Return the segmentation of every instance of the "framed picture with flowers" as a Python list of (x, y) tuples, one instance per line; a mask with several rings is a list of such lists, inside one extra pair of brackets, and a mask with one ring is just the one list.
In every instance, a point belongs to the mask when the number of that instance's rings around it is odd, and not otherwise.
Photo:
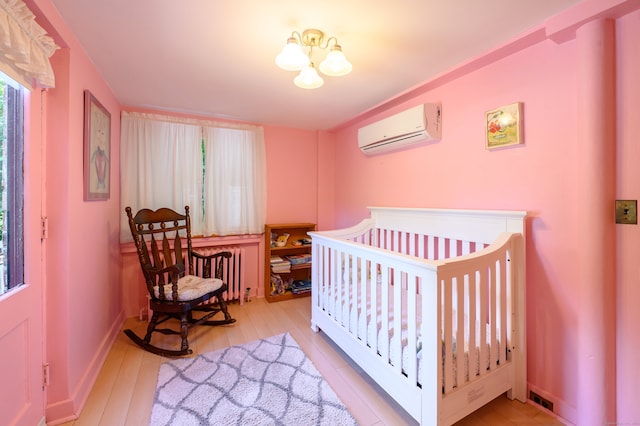
[(504, 106), (485, 112), (486, 134), (486, 149), (492, 149), (501, 148), (516, 145), (520, 145), (524, 143), (523, 134), (523, 103), (519, 102)]
[(110, 114), (89, 90), (84, 90), (84, 201), (106, 200), (110, 198)]

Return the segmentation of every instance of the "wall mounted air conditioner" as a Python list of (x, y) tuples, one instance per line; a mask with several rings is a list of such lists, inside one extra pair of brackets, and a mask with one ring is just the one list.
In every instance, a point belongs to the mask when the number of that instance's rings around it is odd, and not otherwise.
[(398, 149), (414, 143), (441, 139), (441, 105), (434, 103), (421, 104), (386, 118), (363, 127), (358, 130), (358, 145), (365, 154), (371, 154)]

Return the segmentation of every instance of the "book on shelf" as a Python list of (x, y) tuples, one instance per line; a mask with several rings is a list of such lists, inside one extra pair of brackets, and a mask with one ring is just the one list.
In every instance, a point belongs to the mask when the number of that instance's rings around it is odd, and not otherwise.
[(295, 265), (307, 263), (311, 262), (311, 254), (300, 254), (296, 255), (292, 255), (284, 257), (289, 261), (291, 265)]
[(270, 262), (271, 268), (273, 272), (289, 272), (291, 267), (291, 263), (286, 259), (279, 256), (272, 256), (270, 260)]
[(271, 267), (271, 271), (275, 273), (287, 273), (291, 271), (291, 264), (287, 262), (288, 263), (276, 264), (272, 264)]
[(297, 294), (306, 293), (311, 291), (311, 281), (309, 280), (296, 280), (291, 283), (290, 290), (291, 288), (292, 293)]

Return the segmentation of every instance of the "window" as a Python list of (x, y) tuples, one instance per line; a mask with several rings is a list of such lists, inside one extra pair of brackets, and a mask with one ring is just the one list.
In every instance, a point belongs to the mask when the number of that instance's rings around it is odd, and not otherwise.
[(0, 202), (1, 206), (0, 213), (0, 295), (22, 284), (24, 277), (24, 268), (23, 255), (24, 251), (23, 190), (23, 131), (24, 127), (23, 88), (0, 72), (0, 95), (1, 99), (0, 110)]
[[(266, 210), (266, 157), (262, 127), (187, 119), (143, 113), (123, 112), (121, 122), (121, 200), (123, 212), (125, 207), (131, 207), (134, 213), (141, 208), (155, 209), (166, 207), (182, 212), (186, 204), (190, 207), (192, 231), (194, 236), (254, 234), (263, 233)], [(124, 213), (121, 225), (121, 242), (132, 241)]]

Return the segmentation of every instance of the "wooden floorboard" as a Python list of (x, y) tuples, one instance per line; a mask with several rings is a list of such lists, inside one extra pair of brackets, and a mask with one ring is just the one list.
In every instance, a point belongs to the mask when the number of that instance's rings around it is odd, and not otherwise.
[[(269, 304), (265, 299), (253, 299), (242, 306), (233, 303), (229, 306), (232, 316), (238, 320), (235, 324), (218, 327), (197, 327), (190, 330), (189, 341), (195, 355), (287, 332), (291, 334), (345, 404), (361, 426), (402, 425), (413, 425), (418, 424), (403, 410), (332, 342), (321, 333), (314, 333), (310, 327), (310, 298), (301, 298)], [(143, 351), (121, 332), (106, 360), (78, 419), (63, 424), (67, 426), (89, 425), (93, 426), (148, 425), (160, 364), (170, 359)], [(510, 400), (502, 396), (459, 422), (457, 426), (479, 425), (563, 425), (555, 417), (531, 403), (526, 404)], [(136, 318), (128, 318), (122, 329), (131, 328), (142, 337), (145, 332), (147, 323)], [(160, 336), (152, 342), (166, 344), (178, 344), (175, 336)]]

